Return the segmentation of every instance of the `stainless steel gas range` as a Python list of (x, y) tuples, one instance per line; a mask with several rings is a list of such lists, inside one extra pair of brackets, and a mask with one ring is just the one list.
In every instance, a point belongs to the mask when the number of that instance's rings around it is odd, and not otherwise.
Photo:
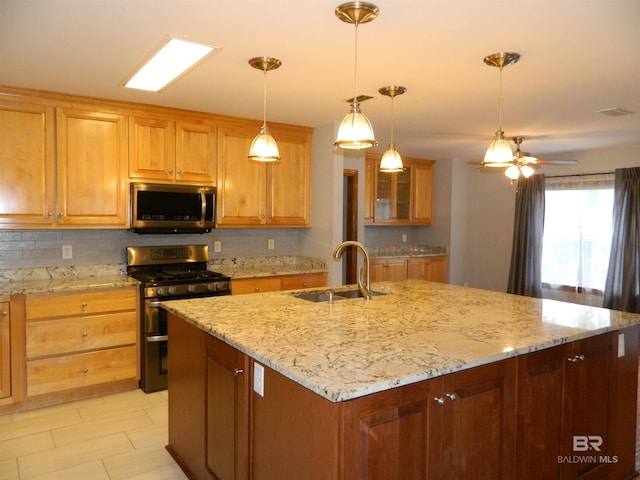
[(167, 388), (167, 349), (168, 341), (166, 312), (159, 306), (161, 301), (191, 298), (231, 295), (230, 278), (221, 274), (207, 269), (208, 245), (184, 245), (176, 246), (127, 247), (127, 274), (142, 282), (141, 345), (141, 377), (140, 386), (146, 393)]

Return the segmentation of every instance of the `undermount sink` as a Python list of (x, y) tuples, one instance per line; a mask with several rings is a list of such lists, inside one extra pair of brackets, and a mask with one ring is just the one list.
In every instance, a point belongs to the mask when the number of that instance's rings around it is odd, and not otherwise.
[[(359, 289), (354, 289), (352, 290), (334, 291), (308, 292), (290, 293), (291, 296), (312, 302), (318, 303), (321, 302), (327, 302), (346, 299), (363, 298), (363, 296)], [(387, 293), (380, 292), (372, 292), (372, 296), (385, 295)]]

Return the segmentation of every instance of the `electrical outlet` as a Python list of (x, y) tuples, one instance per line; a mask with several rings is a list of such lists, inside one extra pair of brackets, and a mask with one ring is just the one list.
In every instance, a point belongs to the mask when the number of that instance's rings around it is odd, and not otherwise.
[(259, 364), (254, 362), (254, 384), (253, 388), (256, 393), (264, 398), (264, 367)]
[(407, 236), (406, 234), (402, 234), (402, 242), (405, 242), (406, 244), (407, 240)]
[(270, 250), (273, 250), (275, 247), (275, 243), (274, 239), (270, 238), (269, 240), (268, 238), (268, 247), (266, 247)]
[(73, 258), (73, 254), (72, 245), (63, 245), (62, 248), (62, 258), (65, 259), (71, 259)]
[(221, 242), (222, 241), (214, 241), (214, 252), (218, 253), (221, 252), (221, 247), (222, 249)]

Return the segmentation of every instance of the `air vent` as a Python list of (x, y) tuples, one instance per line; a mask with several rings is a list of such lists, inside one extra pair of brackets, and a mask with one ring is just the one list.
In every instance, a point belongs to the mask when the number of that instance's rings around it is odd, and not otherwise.
[(608, 116), (615, 117), (623, 116), (632, 114), (635, 113), (630, 111), (617, 107), (613, 108), (610, 108), (597, 111), (597, 113), (600, 113)]

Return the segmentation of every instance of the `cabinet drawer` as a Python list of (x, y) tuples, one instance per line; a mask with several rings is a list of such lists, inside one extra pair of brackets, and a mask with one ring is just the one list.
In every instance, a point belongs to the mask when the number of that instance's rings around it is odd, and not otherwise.
[(135, 310), (137, 304), (138, 288), (126, 288), (122, 289), (94, 290), (80, 292), (66, 293), (58, 293), (26, 296), (26, 314), (27, 320), (35, 319), (109, 312), (121, 310)]
[(124, 345), (137, 344), (137, 315), (135, 311), (126, 311), (124, 312), (114, 313), (77, 318), (38, 321), (26, 323), (26, 356), (30, 358)]
[(282, 277), (282, 290), (288, 290), (319, 287), (325, 287), (327, 282), (327, 273), (312, 273), (314, 274), (294, 275), (286, 276)]
[(263, 278), (250, 278), (246, 279), (232, 280), (231, 286), (233, 295), (240, 294), (259, 293), (275, 291), (281, 291), (282, 281), (280, 277), (265, 277)]
[(138, 377), (137, 363), (138, 359), (136, 346), (130, 346), (105, 350), (27, 361), (27, 395), (32, 396), (99, 384)]

